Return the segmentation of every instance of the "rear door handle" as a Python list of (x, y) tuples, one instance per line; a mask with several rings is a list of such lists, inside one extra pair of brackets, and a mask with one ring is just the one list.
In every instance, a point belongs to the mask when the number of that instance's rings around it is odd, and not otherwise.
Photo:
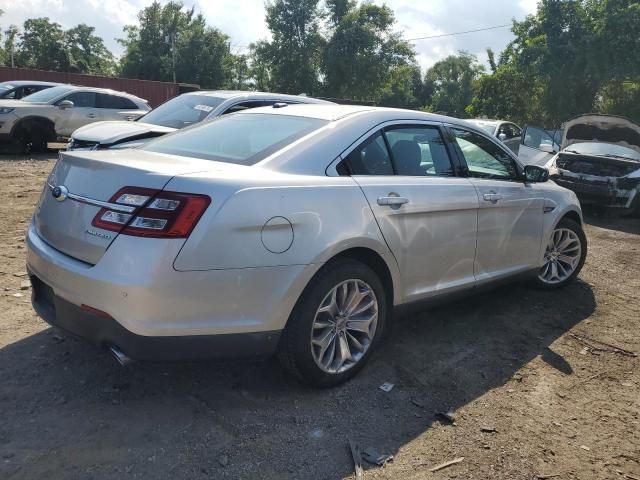
[(96, 118), (97, 115), (93, 113), (88, 113), (87, 116), (89, 118)]
[(483, 194), (483, 197), (484, 201), (493, 202), (491, 203), (496, 203), (500, 200), (504, 198), (502, 195), (495, 192), (495, 191), (491, 191)]
[(378, 205), (383, 206), (400, 206), (405, 204), (409, 202), (408, 198), (396, 196), (387, 196), (385, 197), (379, 197), (377, 200)]

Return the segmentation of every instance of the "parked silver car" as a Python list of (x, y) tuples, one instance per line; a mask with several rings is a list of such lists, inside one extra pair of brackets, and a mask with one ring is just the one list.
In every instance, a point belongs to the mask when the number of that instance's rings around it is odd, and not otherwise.
[(582, 268), (587, 250), (579, 203), (573, 193), (546, 180), (549, 172), (538, 166), (521, 167), (512, 153), (493, 137), (464, 121), (415, 111), (336, 105), (292, 105), (281, 108), (265, 107), (229, 115), (153, 140), (139, 149), (62, 153), (43, 191), (27, 233), (27, 267), (34, 287), (33, 306), (46, 321), (113, 350), (119, 357), (145, 359), (268, 354), (277, 351), (286, 370), (315, 385), (335, 385), (356, 374), (385, 335), (392, 306), (446, 295), (525, 274), (541, 287), (556, 288), (571, 282)]
[(59, 83), (40, 81), (33, 81), (20, 80), (16, 81), (6, 81), (0, 83), (0, 99), (9, 99), (18, 100), (37, 92), (45, 89), (63, 85)]
[(54, 142), (60, 138), (67, 138), (78, 128), (84, 125), (102, 120), (133, 120), (145, 114), (150, 108), (145, 100), (129, 94), (106, 89), (68, 85), (62, 85), (41, 90), (19, 100), (0, 100), (0, 141), (13, 143), (25, 150), (38, 150), (46, 148), (48, 142)]
[(182, 94), (169, 100), (134, 122), (121, 121), (99, 122), (80, 128), (73, 132), (67, 150), (84, 150), (139, 147), (151, 139), (218, 116), (258, 107), (270, 106), (276, 103), (297, 104), (302, 103), (331, 104), (332, 102), (307, 97), (263, 92), (235, 91), (218, 90), (214, 91), (199, 91)]

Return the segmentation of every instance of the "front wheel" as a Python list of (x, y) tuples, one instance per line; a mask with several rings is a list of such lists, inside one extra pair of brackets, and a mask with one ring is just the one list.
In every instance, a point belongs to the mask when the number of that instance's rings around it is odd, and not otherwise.
[(278, 354), (284, 369), (304, 382), (324, 387), (337, 385), (352, 377), (362, 368), (383, 335), (387, 312), (387, 302), (382, 282), (370, 268), (360, 262), (348, 259), (334, 262), (327, 265), (314, 277), (301, 296), (292, 313), (281, 339)]
[(552, 232), (546, 247), (543, 265), (538, 273), (536, 280), (537, 285), (544, 288), (560, 288), (574, 280), (581, 270), (585, 262), (587, 251), (587, 241), (585, 233), (579, 224), (569, 219), (562, 219)]

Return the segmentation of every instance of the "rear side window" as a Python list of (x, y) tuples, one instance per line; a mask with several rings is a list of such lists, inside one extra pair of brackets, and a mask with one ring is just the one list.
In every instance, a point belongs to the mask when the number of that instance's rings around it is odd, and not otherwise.
[(234, 113), (248, 109), (261, 107), (267, 105), (266, 101), (259, 100), (257, 101), (250, 101), (238, 103), (229, 107), (229, 108), (222, 113), (223, 115), (225, 114)]
[(393, 175), (394, 173), (391, 161), (382, 133), (378, 132), (364, 142), (347, 156), (346, 161), (341, 163), (338, 167), (338, 173), (342, 175)]
[(453, 169), (442, 137), (438, 128), (434, 127), (396, 127), (385, 131), (395, 166), (397, 175), (414, 176), (453, 176)]
[(98, 94), (98, 108), (113, 109), (121, 110), (138, 109), (138, 107), (131, 100), (127, 98), (114, 95), (102, 94)]
[(210, 122), (188, 128), (165, 137), (161, 137), (148, 143), (142, 150), (245, 165), (253, 165), (298, 139), (326, 125), (329, 121), (311, 118), (281, 115), (261, 114), (240, 114), (224, 116)]

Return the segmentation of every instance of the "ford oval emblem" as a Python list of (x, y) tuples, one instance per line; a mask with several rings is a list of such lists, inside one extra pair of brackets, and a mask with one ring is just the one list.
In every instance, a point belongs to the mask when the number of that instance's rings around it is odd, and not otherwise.
[(67, 197), (69, 192), (67, 187), (63, 186), (57, 186), (52, 189), (52, 196), (58, 201), (64, 201)]

